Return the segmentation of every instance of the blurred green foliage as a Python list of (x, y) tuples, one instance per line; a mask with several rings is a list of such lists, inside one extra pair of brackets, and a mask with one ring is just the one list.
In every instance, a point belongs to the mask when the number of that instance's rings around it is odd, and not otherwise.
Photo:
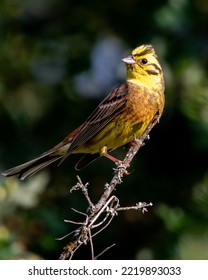
[[(0, 149), (0, 169), (3, 170), (33, 158), (57, 143), (82, 122), (109, 91), (125, 78), (125, 68), (120, 59), (138, 45), (145, 43), (154, 44), (165, 73), (166, 87), (166, 104), (165, 111), (160, 123), (151, 132), (151, 138), (136, 156), (130, 169), (130, 175), (125, 177), (122, 185), (117, 187), (116, 194), (123, 206), (132, 205), (139, 201), (153, 202), (153, 207), (145, 214), (130, 211), (119, 215), (108, 228), (94, 239), (95, 255), (115, 242), (117, 244), (101, 258), (118, 259), (208, 259), (208, 81), (208, 2), (204, 0), (164, 0), (156, 1), (122, 0), (90, 1), (56, 0), (1, 0), (0, 5), (0, 121), (1, 128)], [(23, 183), (14, 178), (0, 178), (0, 259), (58, 259), (63, 247), (71, 239), (55, 240), (76, 228), (68, 223), (64, 223), (64, 219), (80, 221), (83, 217), (71, 210), (71, 206), (84, 212), (88, 205), (81, 193), (75, 192), (71, 194), (68, 190), (77, 182), (74, 165), (79, 156), (71, 156), (58, 168), (54, 165)], [(84, 182), (90, 182), (89, 191), (94, 203), (102, 192), (104, 184), (111, 179), (113, 164), (106, 159), (100, 159), (79, 174)], [(84, 245), (74, 258), (90, 258), (90, 248)], [(122, 148), (118, 156), (123, 157)]]

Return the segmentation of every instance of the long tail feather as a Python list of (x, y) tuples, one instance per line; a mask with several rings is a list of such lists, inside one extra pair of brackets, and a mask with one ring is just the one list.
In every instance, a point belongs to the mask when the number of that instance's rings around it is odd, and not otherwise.
[(2, 173), (3, 176), (9, 176), (18, 175), (18, 178), (22, 180), (23, 180), (31, 176), (37, 172), (41, 170), (53, 162), (63, 157), (63, 155), (59, 155), (55, 154), (53, 156), (53, 152), (49, 153), (47, 153), (43, 154), (39, 157), (30, 161), (12, 168)]

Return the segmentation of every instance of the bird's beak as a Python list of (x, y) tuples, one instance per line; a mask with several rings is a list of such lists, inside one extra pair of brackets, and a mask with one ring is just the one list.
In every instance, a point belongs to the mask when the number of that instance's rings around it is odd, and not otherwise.
[(127, 57), (122, 59), (122, 61), (126, 64), (130, 64), (131, 65), (136, 64), (136, 62), (133, 58), (132, 55), (130, 55)]

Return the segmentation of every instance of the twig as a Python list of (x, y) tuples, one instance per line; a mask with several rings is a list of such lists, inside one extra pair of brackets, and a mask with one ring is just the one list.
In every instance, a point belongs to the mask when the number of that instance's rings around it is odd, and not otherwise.
[(95, 257), (95, 261), (97, 259), (107, 251), (113, 247), (114, 245), (115, 247), (115, 243), (106, 248), (100, 253)]
[(81, 179), (79, 176), (77, 176), (78, 182), (76, 185), (71, 188), (70, 192), (72, 192), (72, 191), (81, 189), (81, 190), (83, 193), (88, 202), (88, 203), (92, 209), (94, 206), (94, 205), (91, 200), (88, 193), (88, 187), (89, 183), (83, 184), (82, 180)]
[(151, 202), (147, 204), (146, 202), (140, 202), (138, 203), (134, 206), (124, 207), (120, 207), (116, 209), (116, 211), (120, 211), (135, 210), (142, 210), (142, 212), (143, 214), (148, 211), (146, 207), (150, 207), (154, 205)]

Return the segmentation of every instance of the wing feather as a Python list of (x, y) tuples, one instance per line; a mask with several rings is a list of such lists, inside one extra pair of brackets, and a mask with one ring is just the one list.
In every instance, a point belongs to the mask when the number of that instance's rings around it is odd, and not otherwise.
[(67, 157), (75, 150), (86, 143), (88, 141), (97, 134), (111, 121), (122, 111), (127, 100), (128, 90), (128, 83), (122, 83), (109, 94), (98, 106), (94, 111), (87, 119), (80, 128), (80, 129), (73, 139), (70, 146), (68, 151), (62, 160), (63, 161)]

